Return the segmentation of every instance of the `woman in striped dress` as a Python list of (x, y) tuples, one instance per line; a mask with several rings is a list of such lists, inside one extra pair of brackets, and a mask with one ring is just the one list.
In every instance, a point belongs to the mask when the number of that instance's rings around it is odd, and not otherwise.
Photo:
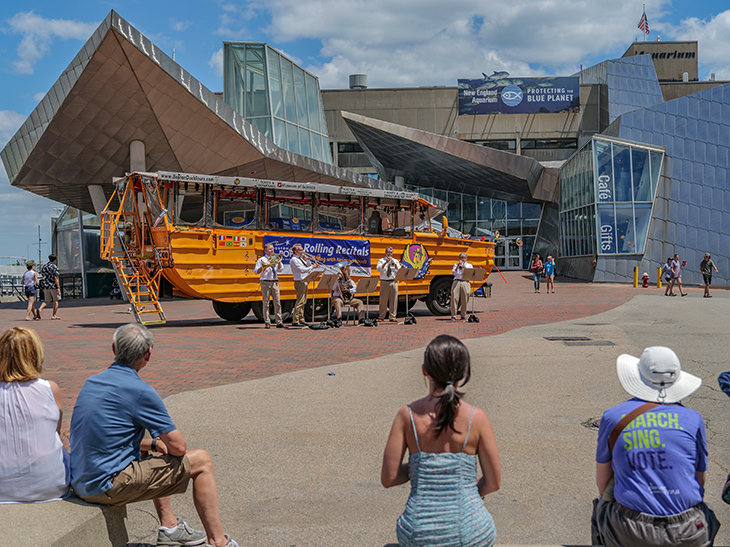
[[(398, 520), (396, 530), (399, 543), (402, 547), (431, 546), (488, 547), (494, 544), (496, 532), (494, 523), (481, 498), (499, 489), (501, 478), (500, 461), (492, 426), (485, 412), (463, 401), (463, 393), (458, 389), (470, 379), (470, 357), (467, 349), (457, 338), (441, 334), (426, 347), (422, 371), (429, 383), (429, 395), (401, 408), (396, 415), (384, 453), (381, 481), (386, 488), (411, 481), (411, 492), (404, 512)], [(477, 460), (484, 475), (477, 481)], [(408, 463), (402, 463), (406, 448), (409, 453)]]

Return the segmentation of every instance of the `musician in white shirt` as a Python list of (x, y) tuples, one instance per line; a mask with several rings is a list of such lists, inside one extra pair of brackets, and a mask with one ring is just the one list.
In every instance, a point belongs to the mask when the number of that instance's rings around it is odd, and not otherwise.
[(335, 283), (332, 292), (332, 304), (334, 308), (336, 319), (342, 319), (342, 306), (346, 304), (354, 308), (358, 315), (358, 319), (361, 321), (365, 318), (364, 304), (362, 300), (355, 297), (356, 285), (350, 276), (350, 270), (349, 266), (344, 266), (341, 270), (341, 275)]
[(264, 256), (258, 259), (255, 265), (254, 273), (260, 275), (260, 280), (262, 295), (262, 310), (265, 328), (270, 328), (269, 298), (273, 298), (274, 312), (277, 328), (285, 328), (282, 320), (280, 298), (280, 292), (278, 282), (278, 274), (283, 272), (284, 267), (281, 261), (272, 266), (267, 266), (274, 253), (274, 247), (273, 243), (267, 243), (264, 247)]
[(303, 255), (303, 249), (302, 245), (297, 243), (292, 248), (293, 256), (290, 261), (290, 265), (293, 276), (296, 294), (296, 303), (293, 312), (292, 326), (306, 326), (304, 314), (304, 309), (307, 297), (308, 283), (302, 281), (308, 274), (314, 270), (314, 265), (307, 259)]
[(460, 307), (461, 320), (466, 320), (468, 299), (471, 291), (470, 282), (462, 279), (463, 273), (465, 269), (472, 269), (473, 265), (467, 262), (467, 254), (463, 251), (459, 256), (459, 261), (452, 268), (452, 273), (454, 277), (451, 288), (451, 321), (456, 320), (456, 309)]
[(389, 309), (389, 322), (396, 322), (398, 295), (398, 283), (395, 279), (397, 273), (401, 266), (398, 260), (393, 258), (393, 247), (386, 247), (385, 257), (379, 260), (377, 264), (377, 270), (380, 274), (380, 292), (379, 315), (379, 320), (383, 322)]

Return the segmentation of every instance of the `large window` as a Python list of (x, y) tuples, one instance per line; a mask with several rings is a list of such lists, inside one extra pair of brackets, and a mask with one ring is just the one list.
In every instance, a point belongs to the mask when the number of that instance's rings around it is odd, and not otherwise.
[(224, 46), (224, 101), (279, 147), (327, 163), (332, 163), (332, 155), (330, 150), (318, 81), (315, 77), (266, 44), (226, 42)]
[(644, 253), (654, 199), (664, 156), (663, 150), (603, 137), (597, 136), (567, 162), (561, 172), (561, 208), (560, 217), (561, 239), (561, 255), (566, 256), (577, 256), (594, 254), (615, 255)]

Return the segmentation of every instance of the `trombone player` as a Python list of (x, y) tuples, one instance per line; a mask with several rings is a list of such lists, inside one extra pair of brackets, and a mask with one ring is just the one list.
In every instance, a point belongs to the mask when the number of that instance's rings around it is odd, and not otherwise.
[(389, 246), (386, 249), (385, 256), (378, 261), (376, 269), (380, 274), (379, 320), (384, 321), (389, 309), (389, 322), (397, 322), (396, 316), (397, 312), (398, 294), (398, 281), (395, 280), (396, 275), (401, 266), (400, 262), (393, 258), (393, 248)]
[(264, 245), (264, 256), (259, 258), (255, 264), (254, 273), (260, 275), (260, 280), (263, 303), (262, 310), (265, 328), (270, 329), (269, 299), (272, 298), (274, 305), (274, 312), (277, 328), (286, 328), (283, 323), (281, 313), (280, 292), (278, 282), (278, 274), (283, 273), (282, 254), (274, 254), (274, 247), (273, 243), (268, 243)]
[(342, 320), (342, 308), (343, 304), (347, 304), (354, 308), (358, 316), (359, 322), (363, 322), (365, 315), (363, 300), (355, 298), (356, 285), (350, 276), (350, 265), (347, 263), (340, 267), (341, 272), (338, 279), (333, 286), (332, 293), (332, 304), (334, 308), (336, 319)]
[(451, 320), (455, 322), (457, 307), (460, 307), (461, 320), (466, 320), (467, 316), (467, 309), (468, 301), (471, 290), (469, 281), (463, 280), (463, 274), (464, 270), (473, 268), (473, 265), (467, 262), (467, 254), (463, 251), (459, 256), (459, 261), (452, 268), (452, 273), (454, 277), (451, 288), (451, 301), (450, 305), (451, 311)]
[(292, 247), (293, 256), (290, 261), (290, 265), (293, 276), (296, 294), (296, 303), (293, 312), (292, 326), (297, 326), (301, 327), (306, 326), (304, 314), (304, 308), (306, 303), (308, 286), (303, 280), (308, 274), (314, 270), (314, 265), (304, 253), (302, 245), (298, 243)]

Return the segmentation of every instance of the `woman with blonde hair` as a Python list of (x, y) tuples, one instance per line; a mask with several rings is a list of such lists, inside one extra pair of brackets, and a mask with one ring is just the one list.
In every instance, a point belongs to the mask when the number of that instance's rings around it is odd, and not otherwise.
[(64, 448), (60, 436), (62, 417), (61, 393), (56, 383), (41, 378), (44, 355), (42, 344), (34, 331), (21, 327), (16, 327), (6, 331), (0, 338), (0, 503), (10, 503), (52, 501), (69, 496), (69, 454)]
[[(499, 455), (491, 424), (485, 412), (463, 401), (463, 393), (458, 389), (470, 379), (470, 356), (464, 344), (452, 336), (440, 335), (426, 347), (422, 371), (429, 383), (429, 395), (401, 408), (396, 415), (384, 452), (381, 481), (386, 488), (411, 481), (411, 492), (404, 512), (397, 522), (396, 529), (399, 545), (403, 547), (459, 545), (463, 547), (490, 547), (496, 539), (495, 525), (481, 498), (500, 488), (501, 474)], [(484, 475), (477, 481), (477, 461)], [(406, 448), (410, 454), (408, 463), (402, 463)]]

